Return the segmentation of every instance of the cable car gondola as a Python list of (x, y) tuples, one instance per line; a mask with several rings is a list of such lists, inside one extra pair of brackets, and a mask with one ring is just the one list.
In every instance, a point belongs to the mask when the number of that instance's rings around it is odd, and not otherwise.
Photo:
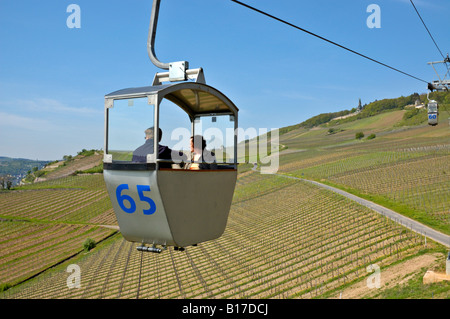
[[(162, 64), (156, 58), (153, 47), (160, 0), (154, 0), (149, 34), (148, 51), (151, 60), (157, 67), (168, 68), (169, 72), (157, 73), (151, 86), (122, 89), (105, 95), (105, 133), (104, 178), (121, 233), (126, 240), (143, 244), (137, 250), (158, 253), (169, 246), (179, 249), (218, 238), (223, 234), (226, 226), (237, 177), (237, 141), (238, 109), (231, 100), (218, 90), (205, 83), (202, 69), (189, 70), (187, 61)], [(186, 113), (191, 123), (191, 135), (195, 135), (196, 123), (199, 119), (222, 116), (228, 118), (234, 130), (232, 150), (234, 160), (217, 164), (216, 169), (200, 170), (191, 170), (171, 168), (180, 161), (157, 158), (159, 143), (153, 143), (153, 152), (148, 153), (143, 163), (133, 161), (131, 147), (126, 146), (138, 125), (146, 125), (154, 129), (153, 141), (158, 141), (160, 137), (159, 127), (162, 101), (169, 101)]]
[[(447, 66), (447, 63), (450, 63), (450, 59), (447, 53), (447, 57), (443, 61), (429, 62), (427, 63), (432, 66), (435, 72), (439, 79), (440, 80), (433, 81), (433, 83), (428, 83), (428, 89), (430, 92), (437, 91), (448, 91), (450, 84), (450, 80), (447, 80), (446, 78), (450, 71), (450, 70)], [(429, 94), (428, 92), (427, 97), (429, 101), (427, 106), (428, 112), (428, 124), (435, 127), (438, 123), (439, 111), (439, 106), (436, 100), (429, 100)], [(440, 77), (439, 74), (434, 66), (436, 64), (445, 64), (447, 71), (443, 78)]]
[(427, 108), (428, 114), (428, 124), (434, 126), (438, 124), (438, 118), (439, 114), (438, 109), (438, 103), (434, 100), (429, 100)]

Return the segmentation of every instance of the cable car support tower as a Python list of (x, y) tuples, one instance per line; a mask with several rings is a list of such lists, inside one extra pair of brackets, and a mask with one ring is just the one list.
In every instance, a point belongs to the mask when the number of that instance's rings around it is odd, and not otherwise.
[[(450, 59), (448, 54), (443, 61), (428, 62), (428, 64), (432, 66), (438, 78), (439, 79), (432, 82), (433, 83), (428, 83), (428, 89), (429, 91), (427, 95), (428, 103), (427, 110), (428, 108), (428, 124), (434, 126), (438, 124), (439, 108), (437, 101), (429, 99), (429, 94), (434, 91), (449, 91), (450, 85), (450, 79), (447, 79), (448, 74), (449, 76), (450, 69), (447, 63), (450, 63)], [(436, 64), (442, 64), (446, 66), (447, 71), (443, 77), (441, 78), (438, 72), (435, 67)]]
[[(427, 64), (431, 65), (433, 68), (439, 80), (436, 80), (431, 83), (428, 84), (428, 89), (431, 91), (435, 90), (438, 91), (448, 91), (450, 86), (450, 79), (446, 79), (449, 74), (450, 70), (450, 67), (446, 64), (450, 62), (450, 58), (448, 54), (447, 53), (447, 57), (442, 61), (428, 62)], [(434, 65), (438, 64), (442, 64), (441, 63), (446, 65), (447, 71), (443, 78), (440, 77), (439, 74), (434, 66)]]

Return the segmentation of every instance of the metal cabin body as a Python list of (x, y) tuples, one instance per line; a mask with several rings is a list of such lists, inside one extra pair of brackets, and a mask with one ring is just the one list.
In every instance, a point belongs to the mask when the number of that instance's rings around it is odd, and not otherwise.
[(438, 103), (434, 100), (429, 100), (428, 107), (427, 105), (428, 117), (428, 124), (434, 126), (438, 124), (438, 119), (439, 115), (438, 108)]
[[(184, 247), (218, 238), (222, 235), (225, 229), (232, 200), (237, 176), (237, 131), (238, 109), (227, 97), (213, 87), (197, 82), (182, 82), (119, 90), (105, 96), (105, 138), (104, 177), (108, 191), (122, 235), (128, 241), (146, 244), (167, 246)], [(148, 105), (153, 112), (153, 120), (149, 119), (155, 130), (154, 140), (158, 141), (160, 105), (163, 99), (171, 101), (187, 113), (191, 122), (191, 132), (194, 136), (194, 122), (201, 117), (210, 116), (229, 116), (234, 122), (234, 159), (232, 163), (217, 163), (217, 169), (201, 170), (191, 170), (161, 167), (171, 161), (157, 159), (158, 143), (154, 143), (154, 153), (147, 155), (146, 162), (137, 163), (132, 161), (130, 155), (114, 151), (111, 138), (119, 139), (110, 129), (112, 113), (116, 107), (127, 108), (119, 105), (126, 100), (141, 103), (144, 110)], [(115, 120), (127, 130), (128, 122), (117, 113)]]

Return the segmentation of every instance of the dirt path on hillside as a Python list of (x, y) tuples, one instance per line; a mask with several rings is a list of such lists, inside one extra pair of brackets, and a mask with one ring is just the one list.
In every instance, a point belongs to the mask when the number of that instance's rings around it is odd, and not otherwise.
[(446, 258), (441, 254), (434, 254), (429, 254), (418, 256), (397, 265), (392, 266), (386, 269), (380, 268), (380, 288), (368, 288), (367, 281), (371, 273), (368, 272), (368, 276), (364, 280), (349, 287), (338, 293), (331, 299), (354, 299), (369, 298), (378, 294), (383, 290), (394, 287), (398, 284), (405, 284), (415, 275), (421, 272), (422, 268), (431, 269), (437, 265), (439, 259)]

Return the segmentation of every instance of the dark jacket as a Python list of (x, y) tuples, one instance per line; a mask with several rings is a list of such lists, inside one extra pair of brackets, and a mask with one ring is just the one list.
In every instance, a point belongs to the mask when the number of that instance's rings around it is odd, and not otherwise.
[[(154, 144), (153, 139), (147, 139), (145, 143), (136, 149), (133, 153), (132, 162), (147, 162), (147, 154), (154, 154)], [(172, 160), (172, 150), (167, 146), (162, 145), (158, 145), (158, 159), (163, 159)], [(159, 167), (166, 168), (172, 168), (171, 163), (160, 163)], [(185, 160), (185, 157), (182, 159)], [(180, 151), (180, 155), (182, 154)]]

